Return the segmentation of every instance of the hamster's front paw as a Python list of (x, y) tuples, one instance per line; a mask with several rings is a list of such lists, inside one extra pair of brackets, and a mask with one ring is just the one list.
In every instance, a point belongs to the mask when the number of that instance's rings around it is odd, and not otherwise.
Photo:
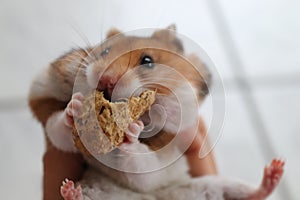
[(122, 150), (127, 151), (130, 149), (135, 148), (134, 146), (135, 146), (140, 143), (139, 142), (138, 138), (140, 134), (144, 128), (144, 125), (142, 121), (138, 120), (138, 121), (131, 123), (128, 128), (125, 132), (125, 138), (124, 142), (118, 147)]
[(129, 143), (133, 143), (138, 142), (138, 138), (140, 134), (144, 128), (144, 125), (142, 121), (138, 120), (138, 121), (131, 123), (128, 128), (125, 132), (125, 135), (127, 140), (125, 140), (125, 144), (126, 142)]
[(71, 127), (74, 125), (74, 116), (75, 118), (78, 114), (79, 109), (83, 106), (82, 102), (84, 98), (82, 94), (78, 92), (72, 95), (72, 98), (65, 109), (64, 114), (64, 122), (66, 126)]

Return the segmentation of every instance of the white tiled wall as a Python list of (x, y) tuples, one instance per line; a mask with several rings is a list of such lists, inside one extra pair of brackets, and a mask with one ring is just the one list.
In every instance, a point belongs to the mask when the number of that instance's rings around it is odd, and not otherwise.
[(24, 107), (17, 110), (9, 110), (1, 111), (0, 116), (0, 126), (1, 130), (0, 139), (0, 156), (1, 160), (0, 169), (1, 179), (0, 183), (1, 199), (27, 199), (25, 200), (41, 199), (41, 192), (42, 160), (41, 160), (44, 149), (44, 141), (42, 129), (38, 123), (33, 120), (32, 116), (27, 108)]
[(299, 129), (300, 107), (296, 105), (299, 103), (300, 93), (300, 86), (290, 85), (292, 86), (286, 87), (257, 89), (255, 93), (255, 97), (259, 103), (259, 107), (261, 111), (264, 121), (267, 126), (268, 132), (274, 147), (276, 147), (276, 153), (287, 161), (286, 170), (286, 174), (285, 174), (289, 191), (292, 192), (294, 197), (299, 197), (298, 188), (298, 183), (297, 178), (300, 177), (299, 167), (300, 165), (299, 155), (300, 140)]
[[(270, 199), (299, 199), (298, 186), (300, 161), (297, 154), (300, 150), (298, 130), (300, 91), (300, 44), (299, 1), (295, 0), (240, 1), (236, 0), (208, 0), (164, 1), (115, 0), (109, 1), (100, 0), (82, 1), (76, 0), (48, 1), (29, 0), (25, 1), (9, 0), (1, 0), (0, 5), (0, 88), (0, 154), (1, 158), (0, 173), (0, 187), (1, 199), (41, 199), (41, 158), (44, 146), (41, 128), (32, 118), (25, 103), (30, 82), (35, 74), (52, 60), (75, 45), (83, 46), (85, 43), (81, 35), (85, 35), (92, 44), (100, 42), (105, 32), (112, 26), (117, 27), (124, 31), (146, 27), (164, 27), (175, 21), (180, 33), (185, 34), (202, 46), (213, 60), (225, 82), (226, 90), (226, 118), (222, 136), (216, 147), (216, 154), (220, 173), (227, 176), (233, 176), (257, 185), (264, 165), (270, 161), (264, 152), (271, 152), (273, 157), (280, 156), (286, 159), (287, 165), (284, 180), (277, 191)], [(251, 86), (251, 99), (245, 103), (244, 85), (237, 85), (237, 77), (246, 78), (244, 83)], [(260, 142), (264, 133), (270, 139), (271, 149)], [(252, 120), (257, 117), (267, 130), (262, 131)], [(249, 105), (253, 101), (258, 111), (255, 117)]]
[(220, 3), (222, 7), (233, 37), (237, 45), (239, 54), (240, 55), (246, 70), (248, 76), (254, 77), (275, 76), (288, 76), (296, 73), (300, 76), (300, 61), (299, 57), (300, 47), (300, 40), (298, 39), (300, 34), (299, 15), (300, 1), (294, 0), (272, 0), (258, 1), (248, 0), (244, 1), (234, 0), (215, 0)]

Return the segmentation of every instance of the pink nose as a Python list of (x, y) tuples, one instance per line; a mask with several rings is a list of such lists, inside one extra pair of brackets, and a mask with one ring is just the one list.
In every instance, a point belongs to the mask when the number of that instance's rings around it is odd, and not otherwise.
[(114, 88), (117, 81), (117, 78), (115, 77), (110, 76), (106, 75), (104, 75), (100, 78), (99, 85), (100, 83), (100, 88), (103, 89), (112, 89)]

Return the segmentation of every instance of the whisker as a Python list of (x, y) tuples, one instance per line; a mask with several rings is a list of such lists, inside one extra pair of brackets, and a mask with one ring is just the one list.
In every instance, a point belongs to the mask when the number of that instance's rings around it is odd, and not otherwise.
[(63, 61), (67, 61), (77, 64), (81, 65), (87, 68), (88, 66), (88, 65), (82, 62), (75, 60), (64, 58), (60, 59)]
[(87, 49), (83, 49), (86, 54), (87, 54), (90, 59), (92, 59), (92, 62), (96, 62), (98, 58), (97, 57), (93, 52), (97, 47), (96, 45), (95, 47), (93, 47), (89, 52)]
[[(79, 49), (80, 50), (84, 51), (87, 55), (87, 57), (85, 57), (85, 59), (88, 63), (96, 61), (96, 57), (95, 56), (90, 54), (88, 50), (85, 48), (80, 47), (78, 44), (74, 43), (73, 44), (78, 48), (79, 48)], [(95, 47), (90, 51), (92, 51), (97, 47)], [(87, 60), (87, 58), (90, 58), (92, 60)], [(77, 49), (73, 49), (76, 51), (77, 51), (79, 50), (78, 49)], [(83, 59), (84, 59), (82, 56), (82, 55), (79, 56)]]
[(108, 10), (107, 7), (106, 1), (103, 1), (102, 4), (103, 12), (101, 12), (102, 14), (101, 18), (102, 18), (100, 22), (100, 29), (101, 27), (100, 38), (100, 39), (102, 43), (104, 39), (103, 35), (104, 35), (103, 31), (104, 33), (103, 29), (105, 20), (106, 12), (104, 11)]
[[(82, 55), (77, 51), (73, 52), (77, 54), (75, 55), (77, 55), (87, 63), (85, 64), (89, 64), (91, 62), (87, 59), (90, 58), (88, 56), (84, 56)], [(82, 48), (82, 50), (83, 50), (83, 49)]]
[(89, 41), (87, 36), (81, 31), (78, 24), (76, 25), (78, 26), (76, 26), (74, 21), (73, 21), (69, 23), (71, 24), (70, 25), (75, 32), (80, 38), (87, 46), (91, 46), (91, 45), (90, 41)]
[[(95, 61), (97, 61), (96, 56), (91, 54), (87, 49), (88, 48), (91, 48), (92, 45), (91, 44), (86, 35), (79, 30), (74, 24), (75, 23), (70, 22), (70, 24), (73, 29), (79, 36), (87, 46), (87, 48), (82, 48), (81, 46), (73, 42), (73, 44), (81, 50), (83, 50), (88, 56), (88, 58), (90, 58), (92, 62)], [(96, 47), (97, 46), (93, 47), (91, 51), (92, 52)], [(90, 61), (88, 60), (87, 62), (89, 63)], [(81, 58), (83, 58), (82, 56)], [(86, 60), (85, 58), (84, 60)]]
[(74, 61), (83, 61), (87, 64), (89, 64), (89, 60), (88, 62), (87, 58), (83, 57), (80, 53), (77, 52), (79, 51), (75, 51), (73, 52), (77, 55), (71, 55), (68, 57), (74, 58)]

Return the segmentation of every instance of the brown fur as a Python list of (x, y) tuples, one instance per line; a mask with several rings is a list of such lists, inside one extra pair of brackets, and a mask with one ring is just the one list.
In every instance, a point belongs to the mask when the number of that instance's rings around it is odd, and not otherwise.
[(68, 102), (63, 102), (53, 98), (40, 98), (38, 99), (34, 99), (30, 100), (29, 105), (35, 116), (42, 124), (45, 127), (47, 120), (54, 112), (62, 110), (66, 107), (67, 103)]
[[(46, 137), (46, 151), (43, 158), (43, 175), (44, 173), (43, 184), (44, 193), (43, 200), (63, 199), (62, 198), (59, 192), (61, 183), (66, 177), (74, 178), (74, 180), (79, 180), (84, 170), (84, 161), (82, 155), (77, 153), (71, 153), (63, 152), (55, 148)], [(44, 98), (42, 99), (34, 99), (29, 102), (31, 109), (34, 113), (38, 120), (42, 123), (44, 127), (48, 118), (55, 112), (64, 109), (66, 106), (66, 102), (62, 102), (52, 98)]]
[(43, 170), (44, 174), (43, 181), (43, 200), (56, 200), (63, 199), (60, 194), (60, 186), (62, 182), (66, 177), (74, 179), (75, 181), (79, 181), (85, 169), (85, 162), (81, 154), (75, 153), (69, 153), (61, 151), (56, 148), (47, 140), (47, 149), (43, 157)]
[(155, 151), (160, 149), (171, 142), (175, 137), (175, 135), (170, 133), (164, 132), (166, 131), (161, 131), (160, 133), (153, 136), (149, 138), (146, 138), (140, 139), (141, 142), (147, 144), (151, 150)]

